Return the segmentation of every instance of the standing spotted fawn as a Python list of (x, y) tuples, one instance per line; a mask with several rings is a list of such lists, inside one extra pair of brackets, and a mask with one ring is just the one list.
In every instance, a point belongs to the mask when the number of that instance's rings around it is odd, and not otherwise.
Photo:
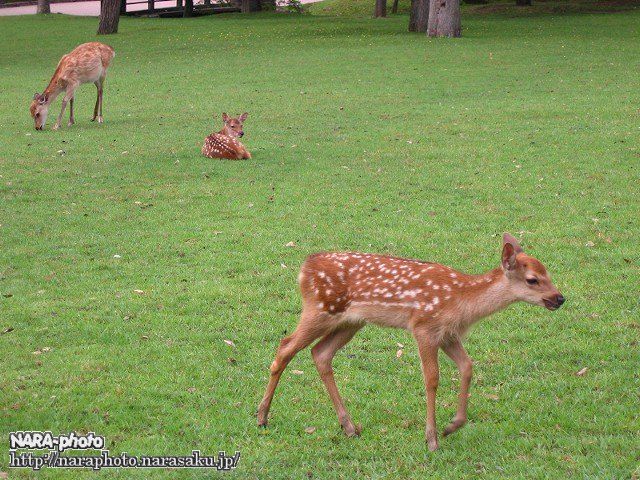
[(445, 436), (454, 432), (466, 423), (468, 394), (472, 375), (472, 362), (462, 345), (461, 339), (472, 324), (520, 300), (555, 311), (566, 301), (553, 284), (543, 264), (524, 252), (514, 237), (504, 234), (501, 266), (482, 275), (465, 274), (440, 264), (380, 255), (357, 253), (319, 253), (306, 258), (298, 278), (303, 300), (301, 319), (294, 333), (282, 340), (270, 369), (271, 376), (258, 411), (258, 425), (265, 426), (275, 389), (284, 370), (295, 354), (320, 338), (310, 352), (333, 403), (340, 423), (347, 437), (361, 433), (352, 421), (339, 394), (333, 375), (332, 358), (368, 322), (382, 326), (408, 329), (413, 335), (418, 345), (427, 397), (426, 440), (430, 451), (438, 448), (435, 415), (436, 392), (439, 380), (438, 350), (442, 349), (457, 365), (461, 379), (457, 411), (453, 420), (444, 430)]
[(97, 97), (92, 121), (97, 119), (99, 124), (103, 122), (102, 110), (103, 86), (108, 68), (115, 54), (112, 47), (98, 42), (90, 42), (78, 46), (71, 52), (62, 57), (49, 84), (42, 94), (36, 93), (33, 98), (30, 108), (31, 115), (34, 119), (36, 130), (42, 130), (45, 126), (50, 105), (60, 93), (65, 92), (60, 113), (53, 127), (54, 131), (59, 128), (67, 103), (71, 105), (68, 126), (75, 124), (74, 113), (74, 101), (75, 91), (79, 85), (91, 82), (97, 86)]
[(210, 134), (205, 138), (201, 153), (208, 158), (241, 159), (250, 159), (251, 155), (237, 138), (244, 136), (243, 123), (247, 119), (248, 113), (244, 113), (240, 116), (236, 118), (231, 118), (224, 112), (222, 116), (224, 123), (224, 127), (219, 132)]

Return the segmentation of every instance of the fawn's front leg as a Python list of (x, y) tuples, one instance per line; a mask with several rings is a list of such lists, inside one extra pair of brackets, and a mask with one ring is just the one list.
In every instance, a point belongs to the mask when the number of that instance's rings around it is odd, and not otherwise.
[(438, 447), (435, 412), (436, 400), (436, 394), (439, 381), (438, 353), (439, 345), (430, 339), (431, 336), (426, 329), (418, 327), (418, 329), (414, 329), (413, 334), (418, 346), (422, 369), (424, 378), (427, 402), (426, 428), (425, 432), (427, 444), (430, 451), (435, 451)]
[(442, 350), (455, 362), (459, 370), (460, 376), (460, 387), (457, 411), (455, 416), (451, 423), (445, 428), (443, 435), (448, 435), (454, 432), (466, 424), (467, 420), (467, 407), (469, 394), (469, 390), (472, 377), (472, 362), (459, 339), (455, 340), (442, 346)]

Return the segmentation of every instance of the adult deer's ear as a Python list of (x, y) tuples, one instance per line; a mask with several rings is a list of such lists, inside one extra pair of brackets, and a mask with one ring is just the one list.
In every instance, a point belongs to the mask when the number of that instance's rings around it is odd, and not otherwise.
[(246, 112), (242, 114), (239, 118), (240, 121), (243, 122), (245, 121), (248, 116), (248, 113)]
[(516, 238), (511, 235), (508, 233), (504, 233), (503, 236), (503, 245), (510, 244), (512, 245), (514, 249), (516, 254), (524, 252), (522, 248), (519, 244)]
[(227, 123), (229, 120), (229, 116), (225, 113), (223, 112), (222, 114), (222, 118), (225, 123)]
[(516, 253), (514, 247), (511, 243), (505, 243), (503, 247), (502, 254), (502, 266), (505, 271), (511, 270), (515, 269), (516, 263)]

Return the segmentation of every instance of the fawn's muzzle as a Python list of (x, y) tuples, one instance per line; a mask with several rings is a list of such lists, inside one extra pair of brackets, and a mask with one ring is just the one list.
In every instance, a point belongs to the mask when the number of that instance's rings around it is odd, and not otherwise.
[(245, 132), (239, 132), (239, 137), (243, 137), (244, 133)]
[(549, 299), (543, 299), (546, 308), (553, 311), (553, 310), (557, 310), (559, 308), (565, 303), (565, 299), (562, 294), (558, 294), (554, 297)]

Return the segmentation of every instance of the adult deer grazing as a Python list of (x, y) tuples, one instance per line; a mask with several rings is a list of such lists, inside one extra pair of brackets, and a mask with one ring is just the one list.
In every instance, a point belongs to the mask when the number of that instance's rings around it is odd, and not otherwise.
[(97, 98), (92, 121), (97, 119), (99, 123), (103, 123), (102, 109), (103, 87), (108, 68), (115, 54), (112, 47), (98, 42), (90, 42), (78, 46), (71, 52), (62, 57), (49, 84), (42, 94), (36, 93), (30, 107), (30, 112), (35, 121), (35, 130), (42, 130), (45, 126), (50, 105), (60, 93), (65, 92), (60, 113), (53, 127), (54, 131), (59, 128), (67, 103), (70, 105), (69, 127), (75, 123), (74, 114), (74, 101), (75, 91), (80, 84), (92, 82), (97, 86)]
[(224, 124), (223, 128), (219, 132), (210, 134), (205, 138), (201, 153), (208, 158), (238, 159), (250, 159), (251, 155), (237, 138), (244, 136), (243, 124), (249, 113), (244, 113), (236, 118), (229, 117), (226, 113), (222, 113), (222, 116)]
[(303, 302), (301, 319), (294, 333), (282, 340), (270, 369), (271, 376), (258, 411), (258, 425), (265, 426), (274, 392), (284, 369), (297, 352), (319, 339), (312, 349), (313, 360), (333, 402), (339, 421), (347, 436), (359, 434), (343, 403), (334, 380), (332, 362), (334, 355), (368, 322), (387, 327), (403, 328), (411, 331), (417, 343), (423, 371), (427, 397), (426, 440), (430, 451), (438, 447), (435, 414), (436, 391), (439, 379), (438, 350), (442, 349), (457, 365), (461, 378), (457, 412), (453, 420), (444, 430), (445, 436), (457, 430), (466, 423), (468, 393), (472, 375), (472, 363), (460, 341), (473, 323), (504, 308), (518, 300), (556, 310), (566, 301), (555, 287), (542, 263), (524, 252), (514, 237), (504, 234), (501, 266), (482, 275), (465, 274), (440, 264), (380, 255), (357, 253), (319, 253), (308, 257), (302, 266), (299, 279)]

